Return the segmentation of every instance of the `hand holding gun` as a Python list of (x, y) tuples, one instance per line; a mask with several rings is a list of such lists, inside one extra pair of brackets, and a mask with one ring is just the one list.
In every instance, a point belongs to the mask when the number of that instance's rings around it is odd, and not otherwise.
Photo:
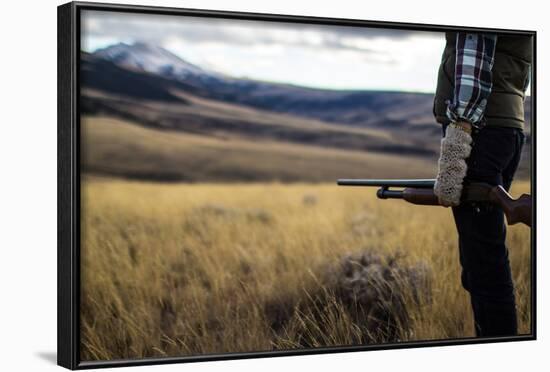
[[(378, 198), (383, 199), (403, 199), (410, 203), (420, 205), (441, 205), (433, 190), (435, 181), (434, 179), (338, 179), (337, 184), (341, 186), (364, 186), (379, 187), (377, 194)], [(499, 205), (505, 213), (509, 226), (520, 222), (530, 227), (532, 222), (532, 206), (531, 195), (527, 194), (523, 194), (517, 199), (513, 199), (511, 195), (501, 186), (494, 186), (484, 183), (471, 183), (465, 184), (461, 197), (461, 202), (488, 202)]]

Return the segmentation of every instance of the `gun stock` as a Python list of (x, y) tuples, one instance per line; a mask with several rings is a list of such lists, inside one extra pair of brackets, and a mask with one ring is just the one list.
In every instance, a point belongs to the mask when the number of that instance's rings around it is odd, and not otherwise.
[(502, 186), (497, 186), (492, 188), (489, 194), (491, 200), (502, 208), (506, 216), (509, 225), (513, 225), (520, 222), (525, 224), (531, 228), (532, 222), (532, 203), (531, 196), (527, 194), (522, 194), (518, 199), (514, 199)]

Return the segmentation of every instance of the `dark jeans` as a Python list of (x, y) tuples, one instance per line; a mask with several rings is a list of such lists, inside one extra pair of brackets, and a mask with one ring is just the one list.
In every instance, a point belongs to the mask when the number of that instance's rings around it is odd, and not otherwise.
[[(464, 203), (452, 209), (459, 238), (460, 263), (462, 267), (461, 279), (463, 287), (469, 292), (475, 321), (475, 329), (477, 337), (513, 335), (517, 334), (517, 319), (515, 303), (514, 288), (508, 254), (508, 250), (505, 244), (506, 232), (505, 218), (502, 210), (497, 206), (486, 203)], [(485, 127), (472, 133), (473, 142), (472, 151), (467, 161), (468, 169), (465, 181), (480, 181), (495, 185), (501, 185), (508, 191), (518, 166), (525, 137), (522, 131), (514, 128), (494, 127)]]

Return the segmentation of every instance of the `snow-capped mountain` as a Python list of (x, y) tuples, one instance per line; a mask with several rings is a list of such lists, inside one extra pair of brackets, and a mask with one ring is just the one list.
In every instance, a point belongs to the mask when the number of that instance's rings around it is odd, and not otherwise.
[[(395, 128), (404, 123), (414, 122), (422, 125), (429, 131), (437, 131), (431, 112), (432, 95), (414, 93), (373, 91), (333, 90), (313, 88), (234, 77), (216, 72), (190, 63), (161, 47), (139, 42), (132, 44), (119, 43), (94, 52), (92, 56), (97, 59), (111, 63), (126, 70), (151, 74), (179, 84), (177, 88), (202, 97), (273, 111), (313, 118), (331, 122), (373, 127), (388, 126)], [(107, 66), (103, 66), (96, 78), (101, 78), (101, 71), (106, 71)], [(145, 88), (141, 91), (145, 94), (149, 88)], [(113, 78), (121, 73), (113, 73)]]
[(214, 78), (212, 77), (221, 78), (223, 76), (213, 71), (208, 71), (184, 60), (167, 50), (161, 47), (140, 42), (132, 44), (120, 43), (95, 51), (93, 55), (110, 61), (122, 67), (145, 72), (161, 75), (167, 77), (179, 79), (183, 79), (200, 76)]

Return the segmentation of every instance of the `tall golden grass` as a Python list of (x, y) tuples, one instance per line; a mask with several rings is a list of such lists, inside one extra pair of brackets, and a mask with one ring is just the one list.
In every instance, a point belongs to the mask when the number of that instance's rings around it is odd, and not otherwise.
[[(291, 306), (319, 290), (320, 280), (328, 267), (335, 267), (344, 255), (370, 251), (391, 255), (399, 251), (405, 253), (402, 265), (423, 262), (429, 266), (433, 277), (431, 301), (410, 304), (411, 328), (400, 335), (399, 340), (432, 340), (474, 336), (472, 315), (467, 294), (461, 287), (456, 234), (450, 210), (444, 208), (415, 206), (399, 201), (381, 201), (376, 199), (374, 189), (340, 188), (332, 184), (162, 184), (86, 178), (82, 185), (81, 350), (83, 360), (99, 360), (285, 349), (302, 346), (299, 337), (307, 332), (310, 346), (348, 345), (357, 341), (358, 325), (337, 302), (323, 315), (322, 328), (314, 318), (295, 311), (292, 321), (281, 332), (272, 332), (265, 305)], [(530, 333), (530, 244), (529, 229), (523, 226), (511, 226), (508, 239), (517, 295), (520, 333)], [(527, 192), (528, 184), (519, 182), (512, 193)]]

